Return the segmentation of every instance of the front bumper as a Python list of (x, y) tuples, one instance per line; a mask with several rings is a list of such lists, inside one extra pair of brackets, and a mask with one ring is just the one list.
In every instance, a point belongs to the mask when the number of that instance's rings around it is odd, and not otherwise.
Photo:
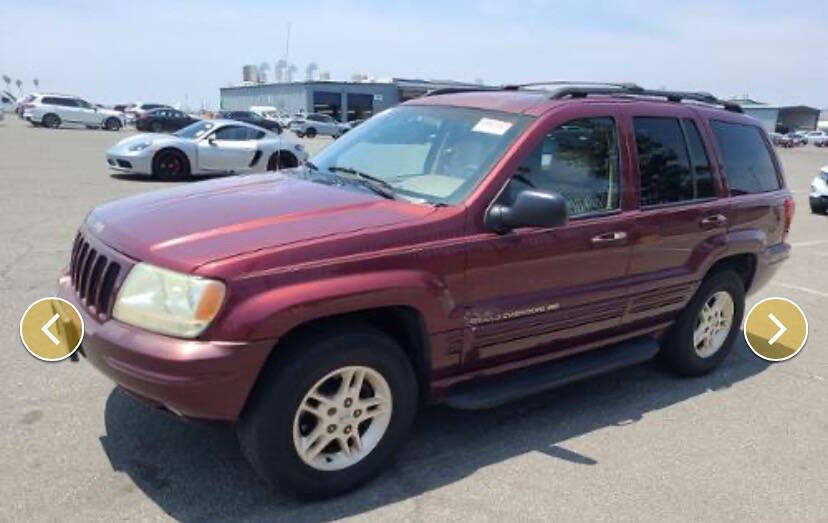
[(151, 156), (142, 151), (129, 151), (123, 152), (110, 149), (106, 154), (107, 165), (110, 169), (122, 172), (145, 174), (151, 174), (152, 170), (151, 165)]
[(74, 291), (68, 274), (64, 273), (58, 280), (58, 296), (74, 304), (80, 312), (84, 323), (84, 334), (80, 352), (96, 368), (129, 392), (149, 402), (185, 417), (230, 422), (237, 421), (261, 369), (273, 346), (274, 341), (238, 342), (204, 341), (180, 339), (157, 334), (110, 319), (103, 322), (91, 316)]

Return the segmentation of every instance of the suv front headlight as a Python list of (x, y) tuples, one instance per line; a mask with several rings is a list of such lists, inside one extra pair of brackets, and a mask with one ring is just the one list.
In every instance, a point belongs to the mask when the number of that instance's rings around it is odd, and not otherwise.
[(225, 298), (226, 288), (222, 282), (198, 276), (180, 273), (145, 263), (139, 263), (129, 272), (118, 293), (113, 310), (113, 317), (117, 320), (155, 332), (186, 338), (195, 338), (207, 327), (217, 314)]

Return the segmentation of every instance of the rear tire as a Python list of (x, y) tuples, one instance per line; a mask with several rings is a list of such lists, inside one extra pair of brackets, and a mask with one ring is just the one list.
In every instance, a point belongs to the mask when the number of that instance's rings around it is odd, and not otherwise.
[(290, 168), (298, 167), (298, 159), (290, 153), (283, 151), (278, 151), (272, 154), (268, 161), (267, 167), (267, 171), (277, 171)]
[[(252, 465), (269, 483), (303, 499), (321, 499), (345, 493), (368, 481), (380, 472), (403, 442), (415, 417), (418, 401), (417, 381), (410, 363), (400, 345), (383, 333), (368, 326), (346, 327), (329, 326), (298, 337), (275, 349), (279, 354), (264, 370), (237, 427), (241, 449)], [(346, 377), (352, 388), (343, 387)]]
[(150, 128), (152, 132), (155, 133), (159, 133), (163, 132), (163, 125), (159, 122), (153, 122)]
[(111, 131), (118, 131), (122, 128), (121, 122), (117, 118), (111, 117), (106, 120), (104, 124), (104, 129)]
[(710, 372), (723, 361), (732, 348), (741, 325), (745, 302), (745, 291), (743, 282), (739, 275), (729, 270), (722, 270), (708, 275), (702, 282), (694, 296), (679, 316), (663, 344), (660, 355), (662, 360), (678, 374), (686, 376), (699, 376)]
[(313, 139), (317, 134), (317, 132), (315, 128), (311, 127), (312, 128), (308, 128), (305, 132), (305, 136), (310, 139)]
[(52, 113), (47, 113), (49, 114), (44, 115), (41, 122), (44, 127), (51, 128), (58, 128), (61, 124), (61, 120), (56, 114)]

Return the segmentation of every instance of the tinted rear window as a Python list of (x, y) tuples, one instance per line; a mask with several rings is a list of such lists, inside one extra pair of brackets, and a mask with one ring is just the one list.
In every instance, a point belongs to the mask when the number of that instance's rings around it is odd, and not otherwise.
[(678, 119), (657, 117), (634, 117), (634, 124), (641, 181), (641, 206), (672, 203), (694, 199), (693, 177), (682, 130)]
[(710, 124), (725, 166), (725, 172), (730, 191), (734, 195), (764, 192), (776, 190), (780, 188), (779, 178), (773, 161), (762, 137), (760, 129), (753, 126), (729, 123), (712, 120)]

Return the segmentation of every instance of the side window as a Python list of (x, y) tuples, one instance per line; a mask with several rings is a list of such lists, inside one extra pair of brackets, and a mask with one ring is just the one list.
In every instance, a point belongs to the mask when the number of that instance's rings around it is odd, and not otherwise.
[(642, 206), (647, 206), (678, 202), (694, 199), (693, 182), (688, 154), (679, 120), (674, 118), (650, 117), (635, 117), (634, 122), (641, 186), (640, 202)]
[(573, 216), (619, 209), (619, 174), (617, 137), (615, 121), (609, 117), (574, 119), (557, 128), (545, 136), (542, 143), (528, 156), (518, 168), (515, 179), (540, 189), (557, 192), (565, 198), (569, 215)]
[(226, 126), (216, 131), (214, 135), (215, 139), (219, 140), (240, 141), (255, 139), (257, 139), (260, 132), (243, 126)]
[(780, 188), (780, 181), (773, 161), (762, 137), (760, 129), (753, 126), (729, 123), (711, 120), (711, 124), (718, 148), (721, 153), (727, 179), (731, 194), (736, 195), (772, 191)]
[(697, 127), (694, 121), (690, 119), (683, 119), (682, 123), (687, 141), (689, 151), (695, 186), (695, 198), (711, 198), (716, 196), (712, 169), (710, 163), (709, 158)]

